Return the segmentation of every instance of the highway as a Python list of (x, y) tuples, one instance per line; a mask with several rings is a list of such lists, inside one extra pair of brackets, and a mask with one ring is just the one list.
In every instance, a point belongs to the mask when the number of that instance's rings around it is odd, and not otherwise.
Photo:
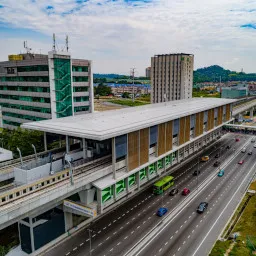
[[(225, 175), (221, 178), (216, 179), (200, 194), (191, 201), (178, 215), (173, 223), (168, 224), (164, 230), (139, 254), (142, 255), (187, 255), (191, 255), (191, 247), (199, 245), (200, 241), (194, 242), (200, 235), (202, 231), (208, 232), (209, 228), (205, 225), (199, 228), (203, 221), (208, 220), (207, 225), (214, 220), (211, 213), (222, 209), (216, 205), (220, 202), (225, 202), (227, 195), (232, 196), (232, 188), (236, 188), (243, 177), (243, 170), (252, 164), (253, 157), (239, 152), (238, 156), (232, 161), (225, 171)], [(156, 196), (152, 194), (152, 187), (151, 187), (123, 205), (89, 226), (92, 231), (92, 255), (124, 255), (126, 252), (161, 220), (156, 214), (157, 209), (164, 205), (170, 210), (179, 205), (184, 198), (180, 193), (173, 197), (169, 196), (169, 190), (162, 196)], [(245, 142), (251, 138), (244, 135), (237, 135), (235, 136), (241, 138), (239, 142), (235, 142), (234, 138), (234, 134), (227, 134), (211, 148), (205, 151), (203, 155), (209, 155), (211, 159), (207, 162), (199, 164), (201, 172), (198, 178), (191, 174), (198, 168), (198, 158), (193, 160), (179, 169), (172, 174), (175, 178), (175, 186), (181, 191), (184, 187), (188, 187), (192, 191), (204, 180), (217, 169), (213, 164), (217, 159), (213, 158), (218, 152), (222, 156), (217, 160), (222, 162), (234, 154), (237, 149), (242, 147)], [(89, 237), (87, 229), (83, 229), (75, 234), (71, 238), (57, 246), (44, 255), (89, 255)], [(197, 206), (202, 200), (207, 200), (209, 203), (209, 214), (205, 213), (199, 216), (195, 211)], [(243, 166), (239, 166), (237, 163), (243, 156), (246, 160)], [(188, 233), (193, 231), (196, 235), (198, 231), (197, 237)], [(231, 145), (231, 149), (226, 149), (226, 145)], [(190, 238), (185, 241), (185, 236)], [(210, 203), (215, 201), (218, 200), (217, 203)], [(232, 182), (233, 185), (226, 184)], [(171, 236), (173, 241), (169, 241)], [(205, 254), (197, 254), (201, 256)]]
[[(210, 251), (214, 243), (233, 211), (243, 194), (252, 176), (255, 172), (255, 167), (249, 172), (251, 168), (255, 163), (255, 156), (250, 156), (245, 153), (240, 153), (225, 169), (225, 175), (222, 177), (216, 177), (216, 179), (186, 207), (180, 213), (175, 220), (166, 225), (162, 232), (158, 233), (151, 243), (140, 251), (139, 255), (171, 255), (176, 256), (180, 255), (189, 256), (206, 256)], [(208, 209), (205, 213), (201, 214), (196, 213), (196, 209), (200, 202), (204, 202), (205, 201), (209, 203)], [(238, 162), (242, 159), (246, 161), (243, 165), (239, 165)], [(252, 150), (254, 145), (249, 145)], [(256, 154), (255, 148), (253, 154)]]

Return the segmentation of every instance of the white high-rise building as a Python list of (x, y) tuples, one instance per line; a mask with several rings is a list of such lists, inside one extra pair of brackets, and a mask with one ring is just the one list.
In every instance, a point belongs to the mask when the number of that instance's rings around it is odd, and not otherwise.
[(194, 58), (194, 54), (178, 53), (173, 54), (168, 54), (156, 55), (151, 58), (151, 87), (152, 85), (151, 94), (151, 103), (156, 103), (184, 99), (188, 99), (192, 98), (193, 76)]

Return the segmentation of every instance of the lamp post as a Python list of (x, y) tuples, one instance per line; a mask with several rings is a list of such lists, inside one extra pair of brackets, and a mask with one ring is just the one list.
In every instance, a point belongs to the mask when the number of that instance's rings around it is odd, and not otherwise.
[(36, 149), (33, 143), (32, 146), (34, 150), (35, 156), (36, 161), (37, 159), (37, 154)]
[(94, 231), (90, 229), (87, 229), (89, 233), (89, 246), (90, 244), (89, 255), (91, 256), (92, 254), (92, 240), (91, 242), (92, 238), (91, 233), (95, 232)]
[(19, 148), (17, 146), (17, 150), (19, 153), (21, 164), (22, 168), (23, 166), (23, 161), (21, 152)]
[(69, 170), (70, 184), (73, 185), (74, 185), (73, 176), (73, 172), (72, 165), (70, 161), (67, 157), (67, 154), (65, 154), (65, 162), (66, 160), (69, 165), (70, 169)]

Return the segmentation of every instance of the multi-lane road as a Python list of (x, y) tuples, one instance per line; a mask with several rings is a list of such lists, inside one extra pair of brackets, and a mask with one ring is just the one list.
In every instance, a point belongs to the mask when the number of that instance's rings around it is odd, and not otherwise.
[[(212, 147), (205, 151), (202, 155), (209, 155), (211, 159), (207, 162), (198, 164), (198, 159), (194, 159), (189, 163), (172, 173), (175, 178), (175, 185), (181, 192), (183, 188), (187, 187), (195, 194), (187, 204), (179, 210), (178, 214), (172, 216), (172, 210), (177, 209), (186, 198), (179, 193), (171, 197), (168, 190), (164, 195), (156, 196), (152, 194), (152, 188), (147, 189), (131, 200), (116, 209), (107, 215), (90, 225), (91, 235), (91, 255), (103, 256), (112, 255), (125, 255), (129, 252), (131, 253), (127, 255), (168, 255), (179, 256), (177, 255), (202, 256), (207, 255), (226, 222), (237, 205), (254, 173), (252, 167), (255, 162), (256, 149), (254, 149), (249, 136), (241, 135), (227, 134)], [(56, 255), (68, 255), (72, 256), (83, 255), (89, 255), (90, 245), (88, 230), (84, 229), (77, 233), (72, 237), (54, 248), (45, 254), (49, 256)], [(222, 164), (227, 163), (225, 167), (225, 173), (223, 177), (217, 177), (217, 172), (219, 167), (212, 166), (216, 160), (220, 161)], [(156, 217), (157, 209), (162, 206), (167, 207), (169, 216), (164, 216), (166, 222), (162, 223), (163, 218)], [(207, 201), (209, 204), (207, 211), (202, 214), (195, 213), (198, 204), (203, 201)], [(251, 156), (246, 153), (240, 153), (241, 149), (247, 142), (247, 150), (252, 149), (254, 154)], [(201, 172), (199, 176), (193, 176), (193, 172), (199, 167)], [(204, 189), (197, 189), (202, 182), (206, 183)], [(157, 224), (160, 228), (155, 234), (153, 229)], [(151, 240), (146, 237), (149, 232), (153, 235)], [(245, 160), (244, 165), (239, 165), (237, 161)], [(240, 141), (236, 143), (234, 137), (239, 137)], [(220, 156), (217, 160), (215, 155), (219, 152)], [(134, 246), (140, 241), (143, 242), (136, 247)], [(208, 181), (207, 180), (210, 176), (214, 177)], [(228, 144), (231, 148), (227, 149)], [(133, 251), (130, 249), (134, 247)]]

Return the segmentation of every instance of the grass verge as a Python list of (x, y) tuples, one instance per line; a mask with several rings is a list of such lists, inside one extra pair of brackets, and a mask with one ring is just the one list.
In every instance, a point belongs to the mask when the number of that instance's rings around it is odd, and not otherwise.
[(132, 100), (126, 99), (125, 100), (119, 99), (112, 99), (114, 100), (109, 100), (109, 102), (121, 105), (133, 107), (134, 106), (140, 106), (145, 105), (150, 103), (148, 102), (143, 101), (139, 101), (135, 100), (134, 103)]

